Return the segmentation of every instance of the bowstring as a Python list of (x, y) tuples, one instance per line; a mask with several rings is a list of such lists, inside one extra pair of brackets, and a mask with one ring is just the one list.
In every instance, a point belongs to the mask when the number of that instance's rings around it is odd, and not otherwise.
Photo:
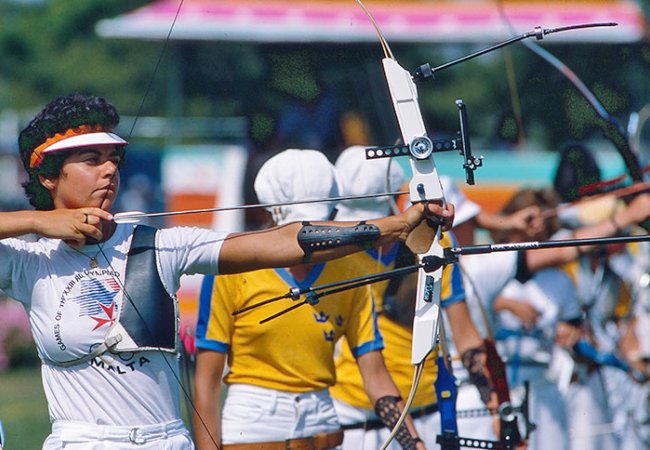
[[(403, 423), (408, 413), (416, 392), (419, 386), (420, 379), (424, 366), (425, 358), (414, 366), (414, 375), (408, 399), (398, 421), (387, 439), (382, 446), (380, 450), (386, 450), (396, 435), (400, 427)], [(378, 35), (379, 40), (382, 47), (385, 58), (395, 59), (389, 45), (376, 21), (373, 16), (361, 0), (355, 0), (370, 20)], [(442, 206), (446, 207), (446, 201), (443, 193)], [(441, 227), (439, 226), (436, 233), (440, 237)], [(388, 183), (388, 172), (386, 182)], [(391, 169), (389, 164), (388, 170)]]
[[(178, 7), (173, 18), (172, 23), (167, 34), (153, 70), (148, 82), (141, 100), (126, 138), (127, 142), (130, 141), (135, 129), (137, 123), (141, 115), (148, 96), (150, 92), (159, 69), (166, 52), (173, 30), (176, 24), (185, 0), (180, 0)], [(119, 172), (117, 170), (111, 177), (111, 183)], [(102, 201), (102, 205), (108, 195), (108, 191), (105, 192)]]
[[(164, 58), (174, 29), (181, 12), (184, 0), (180, 0), (170, 27), (143, 95), (126, 140), (130, 141), (138, 120), (141, 115), (157, 74)], [(216, 449), (220, 448), (215, 438), (210, 431), (206, 423), (198, 411), (190, 393), (183, 384), (179, 374), (176, 371), (163, 350), (159, 348), (157, 350), (163, 358), (163, 360), (169, 369), (177, 383), (185, 399), (190, 405), (193, 412), (199, 420), (213, 443)], [(123, 282), (115, 277), (112, 277), (123, 292), (123, 296), (127, 299), (142, 322), (143, 328), (152, 338), (153, 334), (142, 314), (138, 309), (133, 300), (127, 291)], [(116, 273), (112, 263), (106, 255), (103, 248), (103, 243), (98, 243), (99, 250), (111, 270)], [(106, 201), (109, 191), (105, 191), (101, 204)], [(119, 173), (119, 169), (111, 176), (111, 183)], [(177, 345), (183, 345), (176, 337)], [(173, 301), (178, 301), (175, 297)], [(191, 421), (192, 417), (187, 420)]]
[[(163, 360), (169, 369), (178, 384), (185, 399), (190, 405), (193, 413), (194, 412), (217, 449), (221, 449), (208, 427), (207, 424), (198, 411), (193, 401), (191, 393), (182, 383), (181, 376), (175, 369), (171, 362), (169, 361), (168, 356), (160, 347), (155, 350), (161, 355)], [(124, 283), (119, 278), (112, 276), (113, 280), (118, 284), (124, 296), (129, 302), (133, 308), (136, 314), (141, 321), (145, 331), (151, 338), (155, 337), (148, 325), (143, 315), (139, 310), (126, 288)], [(100, 252), (106, 261), (112, 272), (117, 272), (109, 259), (104, 252), (103, 248), (100, 246)], [(184, 345), (179, 341), (177, 336), (177, 345)], [(173, 301), (178, 301), (175, 297)], [(179, 371), (180, 370), (180, 361), (179, 363)], [(181, 356), (179, 351), (179, 358)]]
[(381, 446), (380, 450), (386, 450), (397, 434), (399, 429), (405, 420), (415, 396), (417, 389), (419, 386), (421, 376), (423, 372), (425, 359), (421, 362), (416, 364), (414, 368), (414, 374), (410, 392), (405, 404), (405, 406), (399, 418), (385, 442)]
[(296, 200), (272, 203), (263, 203), (228, 206), (186, 210), (155, 212), (148, 213), (137, 211), (124, 212), (115, 214), (114, 221), (129, 221), (133, 219), (137, 220), (147, 218), (183, 215), (242, 210), (261, 208), (269, 208), (281, 206), (287, 206), (319, 203), (338, 202), (348, 200), (364, 199), (386, 197), (392, 197), (409, 193), (404, 191), (391, 192), (387, 191), (378, 193), (370, 194), (342, 196), (325, 198)]

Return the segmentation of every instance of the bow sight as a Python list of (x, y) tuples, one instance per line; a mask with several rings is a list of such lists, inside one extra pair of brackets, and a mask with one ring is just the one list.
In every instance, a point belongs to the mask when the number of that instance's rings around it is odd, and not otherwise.
[[(414, 138), (408, 143), (397, 145), (366, 148), (366, 159), (374, 159), (410, 155), (417, 160), (424, 160), (430, 157), (432, 153), (457, 150), (464, 158), (463, 167), (465, 171), (467, 184), (471, 185), (475, 184), (474, 171), (482, 166), (483, 156), (476, 157), (472, 155), (468, 129), (468, 122), (466, 108), (463, 100), (457, 99), (456, 103), (459, 113), (460, 128), (455, 138), (432, 141), (427, 135), (421, 135)], [(546, 29), (538, 26), (533, 30), (519, 35), (489, 47), (433, 68), (428, 62), (416, 68), (411, 76), (411, 80), (416, 83), (435, 78), (435, 73), (441, 70), (466, 61), (530, 37), (534, 37), (538, 40), (542, 40), (545, 35), (559, 32), (598, 27), (612, 27), (618, 25), (612, 22), (575, 25), (557, 28)]]
[(456, 137), (432, 141), (427, 135), (419, 136), (413, 139), (410, 144), (405, 144), (389, 146), (371, 147), (366, 149), (366, 159), (375, 159), (410, 155), (419, 160), (423, 160), (429, 158), (432, 153), (436, 153), (448, 151), (458, 151), (462, 155), (464, 160), (463, 167), (465, 169), (466, 181), (469, 185), (475, 185), (474, 172), (477, 168), (482, 167), (483, 156), (476, 157), (472, 154), (468, 126), (467, 112), (465, 104), (461, 98), (455, 101), (458, 108), (460, 127)]

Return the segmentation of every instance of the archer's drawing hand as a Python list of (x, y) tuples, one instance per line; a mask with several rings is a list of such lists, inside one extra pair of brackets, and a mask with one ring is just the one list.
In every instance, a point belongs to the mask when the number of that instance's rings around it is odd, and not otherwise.
[(625, 221), (629, 224), (644, 222), (643, 221), (650, 217), (650, 194), (645, 193), (635, 197), (624, 210), (621, 214), (624, 216), (622, 225), (626, 225)]
[(563, 348), (567, 349), (571, 349), (577, 342), (582, 335), (582, 331), (579, 327), (563, 321), (559, 321), (556, 327), (556, 333), (555, 342)]
[(112, 214), (99, 208), (89, 207), (76, 209), (56, 209), (48, 211), (38, 211), (38, 214), (34, 220), (34, 232), (45, 237), (62, 239), (73, 245), (83, 245), (89, 238), (97, 241), (101, 241), (103, 237), (100, 224), (103, 220), (108, 221), (112, 220)]
[(528, 239), (532, 239), (544, 230), (544, 220), (539, 207), (537, 206), (529, 206), (513, 213), (505, 218), (508, 230), (524, 233)]

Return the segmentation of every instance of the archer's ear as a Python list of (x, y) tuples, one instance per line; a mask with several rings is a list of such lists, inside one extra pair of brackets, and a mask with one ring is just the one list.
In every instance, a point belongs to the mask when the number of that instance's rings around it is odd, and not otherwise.
[(50, 192), (54, 190), (57, 184), (58, 178), (59, 177), (54, 176), (50, 176), (38, 175), (39, 181), (43, 187), (44, 187)]

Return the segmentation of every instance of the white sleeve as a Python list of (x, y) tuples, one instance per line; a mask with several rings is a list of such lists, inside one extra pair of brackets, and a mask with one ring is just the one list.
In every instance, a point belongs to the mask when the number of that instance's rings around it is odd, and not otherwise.
[(26, 305), (31, 302), (31, 294), (35, 278), (33, 274), (37, 274), (41, 266), (38, 262), (34, 244), (17, 238), (7, 238), (0, 241), (0, 289), (8, 296)]
[(580, 317), (581, 313), (579, 301), (576, 287), (573, 281), (567, 273), (559, 269), (553, 268), (537, 271), (533, 278), (537, 283), (546, 293), (549, 299), (557, 304), (559, 320), (570, 320)]
[(461, 256), (461, 262), (463, 269), (463, 276), (469, 279), (466, 283), (470, 285), (468, 291), (472, 291), (469, 295), (478, 296), (479, 300), (487, 307), (490, 306), (496, 297), (509, 281), (516, 277), (518, 252), (501, 252), (499, 253)]
[(181, 275), (204, 274), (217, 274), (219, 269), (218, 264), (221, 247), (228, 233), (195, 227), (175, 227), (161, 230), (157, 233), (156, 245), (160, 270), (166, 284), (175, 292), (179, 289)]

